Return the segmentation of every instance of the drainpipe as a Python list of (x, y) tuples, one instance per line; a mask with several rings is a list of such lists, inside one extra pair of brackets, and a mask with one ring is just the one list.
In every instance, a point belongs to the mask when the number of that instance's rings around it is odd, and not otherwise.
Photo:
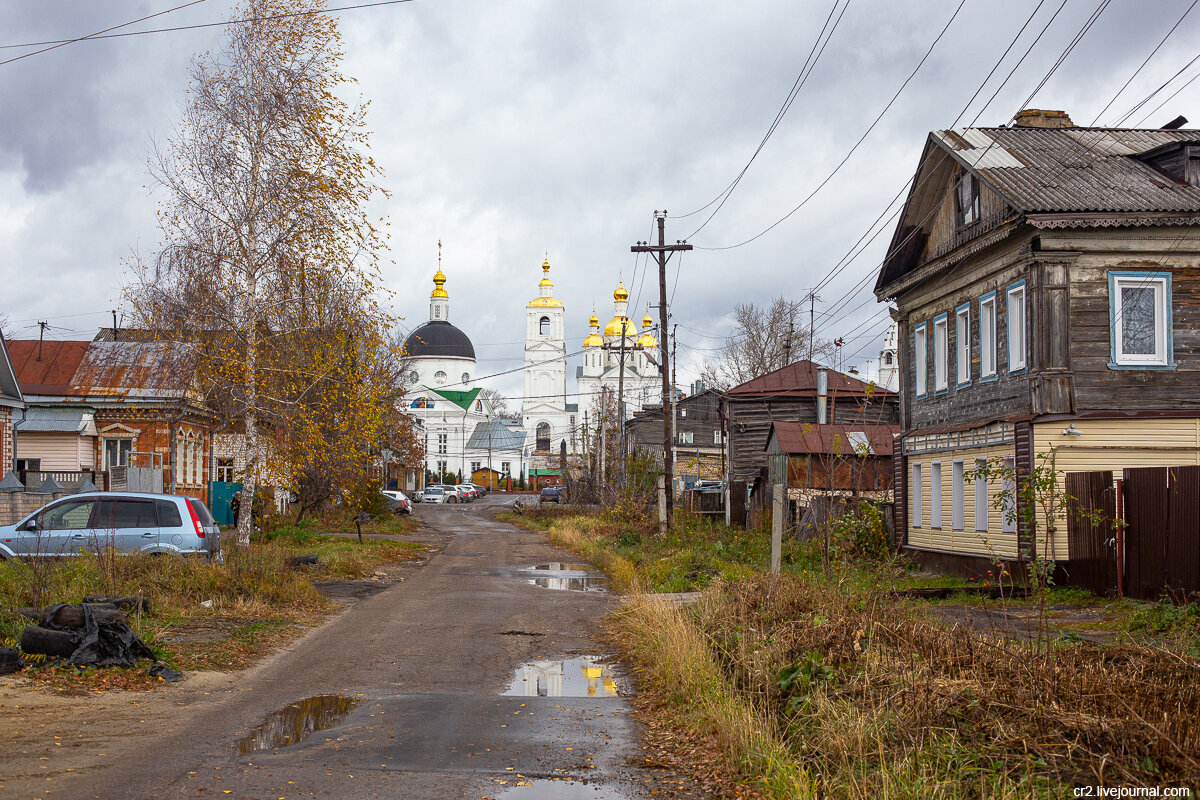
[(827, 406), (828, 398), (828, 370), (824, 367), (819, 367), (817, 374), (817, 407), (818, 423), (823, 425), (827, 423), (828, 410)]

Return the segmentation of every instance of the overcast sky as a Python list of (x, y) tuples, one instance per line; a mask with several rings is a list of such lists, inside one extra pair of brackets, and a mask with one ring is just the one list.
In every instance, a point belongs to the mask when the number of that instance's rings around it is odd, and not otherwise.
[[(665, 208), (674, 216), (693, 212), (717, 196), (746, 164), (794, 84), (831, 8), (831, 0), (758, 0), (754, 3), (526, 0), (416, 0), (403, 4), (339, 12), (347, 53), (345, 70), (369, 104), (373, 153), (392, 197), (376, 205), (391, 221), (391, 250), (383, 272), (407, 329), (425, 322), (440, 238), (453, 321), (474, 340), (481, 376), (521, 365), (525, 305), (535, 294), (547, 250), (558, 297), (566, 304), (569, 353), (579, 349), (593, 303), (603, 323), (612, 315), (612, 290), (623, 277), (636, 319), (657, 292), (656, 275), (630, 253), (630, 245), (651, 235), (652, 211)], [(680, 383), (686, 386), (728, 332), (733, 304), (802, 297), (847, 254), (914, 171), (929, 130), (949, 127), (1037, 6), (1039, 0), (967, 0), (943, 39), (855, 154), (814, 198), (774, 229), (745, 246), (714, 250), (748, 240), (792, 211), (829, 175), (874, 121), (950, 19), (959, 3), (852, 0), (786, 116), (725, 206), (697, 233), (708, 212), (666, 222), (669, 242), (688, 237), (697, 249), (669, 266), (668, 288), (679, 329)], [(151, 256), (159, 241), (146, 163), (151, 140), (170, 131), (184, 98), (191, 55), (221, 47), (223, 29), (213, 27), (73, 44), (0, 66), (0, 309), (14, 338), (36, 338), (36, 320), (49, 319), (52, 338), (90, 338), (120, 301), (125, 265), (134, 253)], [(1200, 54), (1200, 9), (1193, 11), (1109, 108), (1101, 113), (1194, 0), (1115, 0), (1028, 106), (1067, 110), (1077, 124), (1111, 124)], [(1098, 6), (1097, 0), (1044, 0), (1028, 28), (959, 124), (1002, 125), (1009, 121)], [(11, 0), (0, 5), (1, 45), (77, 37), (178, 5), (184, 0)], [(870, 291), (892, 224), (819, 294), (818, 336), (846, 338), (847, 365), (876, 356), (887, 322)], [(205, 23), (227, 18), (232, 2), (209, 0), (123, 31)], [(1200, 125), (1200, 79), (1145, 120), (1156, 128), (1181, 113)], [(1199, 60), (1125, 123), (1131, 126), (1200, 70)], [(990, 105), (983, 106), (1056, 12), (1053, 22)], [(491, 382), (509, 397), (524, 391), (518, 371)], [(841, 311), (822, 317), (862, 281)], [(37, 48), (5, 48), (1, 61)]]

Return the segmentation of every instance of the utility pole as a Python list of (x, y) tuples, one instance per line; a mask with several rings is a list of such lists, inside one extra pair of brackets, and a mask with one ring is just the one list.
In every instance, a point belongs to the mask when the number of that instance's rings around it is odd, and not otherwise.
[(815, 301), (819, 298), (814, 290), (809, 293), (808, 298), (810, 302), (810, 330), (808, 354), (808, 361), (811, 363), (814, 355), (815, 329)]
[[(673, 326), (671, 341), (671, 397), (672, 401), (671, 410), (671, 421), (673, 442), (676, 446), (672, 448), (672, 477), (678, 476), (677, 463), (678, 444), (677, 423), (677, 392), (676, 385), (677, 363), (676, 352), (678, 323)], [(674, 492), (674, 486), (669, 486), (672, 497)]]
[[(667, 406), (671, 398), (671, 374), (668, 361), (668, 349), (665, 342), (660, 342), (662, 385), (662, 402), (664, 426), (664, 453), (665, 515), (660, 525), (660, 533), (665, 534), (670, 528), (673, 515), (673, 434), (671, 417), (667, 413)], [(659, 308), (660, 318), (659, 331), (664, 337), (668, 330), (668, 313), (666, 287), (666, 265), (672, 253), (693, 250), (692, 245), (678, 240), (675, 245), (667, 245), (665, 238), (665, 220), (667, 213), (665, 209), (661, 212), (655, 211), (658, 233), (658, 242), (656, 246), (643, 242), (631, 247), (631, 252), (653, 253), (658, 263), (660, 298)]]
[(624, 395), (623, 389), (625, 364), (625, 342), (626, 326), (628, 322), (628, 315), (621, 319), (621, 326), (619, 354), (618, 397), (617, 409), (619, 429), (619, 438), (621, 461), (618, 467), (618, 477), (623, 490), (625, 471), (625, 428)]

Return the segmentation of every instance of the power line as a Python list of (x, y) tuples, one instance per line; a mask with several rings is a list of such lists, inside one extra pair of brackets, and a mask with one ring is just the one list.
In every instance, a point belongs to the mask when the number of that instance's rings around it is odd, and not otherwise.
[(191, 2), (135, 20), (107, 28), (92, 34), (72, 39), (35, 43), (0, 45), (0, 49), (18, 48), (46, 44), (50, 45), (42, 49), (20, 55), (0, 62), (0, 66), (77, 42), (147, 35), (226, 26), (247, 23), (269, 21), (286, 18), (333, 13), (343, 11), (401, 4), (411, 2), (415, 0), (387, 0), (328, 8), (275, 14), (258, 17), (250, 17), (232, 20), (117, 33), (107, 33), (140, 22), (200, 3), (206, 0), (191, 0)]
[(733, 249), (750, 243), (760, 238), (788, 219), (803, 207), (833, 179), (859, 148), (894, 104), (900, 95), (927, 60), (952, 24), (967, 1), (961, 0), (953, 14), (915, 67), (872, 123), (832, 171), (795, 207), (781, 218), (759, 233), (737, 244), (713, 247), (696, 246), (700, 249), (717, 251)]

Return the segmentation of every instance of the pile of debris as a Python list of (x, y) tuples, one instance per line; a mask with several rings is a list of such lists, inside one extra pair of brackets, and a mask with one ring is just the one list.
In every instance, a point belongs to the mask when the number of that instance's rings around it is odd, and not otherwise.
[(142, 657), (156, 662), (149, 672), (166, 680), (178, 680), (181, 676), (162, 663), (129, 626), (128, 613), (149, 612), (149, 602), (142, 596), (115, 598), (87, 596), (78, 604), (58, 603), (40, 610), (29, 608), (21, 609), (20, 613), (38, 623), (26, 627), (22, 633), (18, 651), (0, 648), (0, 674), (19, 670), (21, 654), (59, 659), (76, 666), (134, 666)]

